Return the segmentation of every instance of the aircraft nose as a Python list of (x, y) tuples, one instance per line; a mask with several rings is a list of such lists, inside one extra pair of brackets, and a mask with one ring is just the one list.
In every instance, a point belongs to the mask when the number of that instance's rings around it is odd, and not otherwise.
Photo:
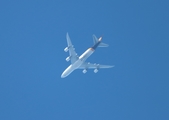
[(65, 77), (62, 73), (61, 78), (65, 78)]
[(61, 78), (65, 78), (66, 76), (65, 72), (63, 72), (61, 76)]
[(66, 77), (72, 72), (71, 67), (73, 65), (71, 65), (62, 73), (61, 78), (65, 78)]

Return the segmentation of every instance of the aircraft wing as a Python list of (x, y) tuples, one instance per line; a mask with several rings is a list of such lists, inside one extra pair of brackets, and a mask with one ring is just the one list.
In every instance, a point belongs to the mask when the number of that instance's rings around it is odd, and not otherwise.
[(70, 57), (71, 63), (73, 63), (78, 60), (78, 56), (76, 52), (75, 53), (75, 49), (72, 44), (69, 36), (68, 34), (68, 32), (66, 36), (68, 47)]
[(90, 63), (86, 63), (86, 62), (80, 66), (79, 69), (95, 69), (106, 68), (110, 68), (115, 66), (105, 65), (95, 64), (97, 63), (94, 64)]

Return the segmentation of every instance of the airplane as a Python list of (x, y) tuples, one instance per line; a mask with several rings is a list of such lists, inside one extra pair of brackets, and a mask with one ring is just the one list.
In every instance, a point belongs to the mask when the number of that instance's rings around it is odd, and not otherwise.
[(101, 37), (98, 39), (94, 34), (93, 37), (94, 45), (86, 50), (83, 54), (79, 57), (75, 51), (75, 50), (74, 46), (73, 46), (69, 36), (67, 32), (66, 37), (68, 46), (63, 50), (66, 52), (70, 51), (69, 52), (69, 56), (66, 59), (67, 63), (69, 61), (71, 61), (71, 64), (67, 67), (63, 73), (62, 72), (61, 78), (65, 78), (66, 77), (74, 71), (74, 70), (79, 69), (83, 69), (82, 73), (83, 71), (84, 75), (87, 71), (87, 69), (94, 69), (94, 73), (97, 73), (98, 71), (98, 69), (103, 68), (111, 68), (115, 66), (106, 65), (94, 64), (88, 63), (90, 62), (85, 62), (88, 57), (93, 54), (93, 53), (96, 49), (98, 47), (108, 47), (108, 44), (102, 43), (101, 40), (102, 42), (102, 37)]

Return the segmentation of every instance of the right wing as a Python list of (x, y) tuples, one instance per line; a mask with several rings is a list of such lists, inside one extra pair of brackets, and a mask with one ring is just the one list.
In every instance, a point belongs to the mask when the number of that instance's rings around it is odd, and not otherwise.
[(73, 63), (78, 60), (78, 56), (76, 52), (75, 53), (75, 49), (72, 44), (69, 36), (68, 34), (68, 32), (66, 36), (68, 47), (70, 57), (71, 63)]
[(106, 65), (102, 65), (98, 64), (86, 63), (86, 62), (80, 66), (79, 69), (94, 69), (107, 68), (111, 68), (115, 66)]

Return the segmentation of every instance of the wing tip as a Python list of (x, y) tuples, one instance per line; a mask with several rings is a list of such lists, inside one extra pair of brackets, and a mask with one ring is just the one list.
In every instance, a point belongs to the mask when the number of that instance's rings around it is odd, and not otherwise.
[(112, 65), (108, 66), (108, 68), (112, 68), (116, 66), (115, 65)]
[(110, 66), (113, 67), (115, 67), (115, 65)]

